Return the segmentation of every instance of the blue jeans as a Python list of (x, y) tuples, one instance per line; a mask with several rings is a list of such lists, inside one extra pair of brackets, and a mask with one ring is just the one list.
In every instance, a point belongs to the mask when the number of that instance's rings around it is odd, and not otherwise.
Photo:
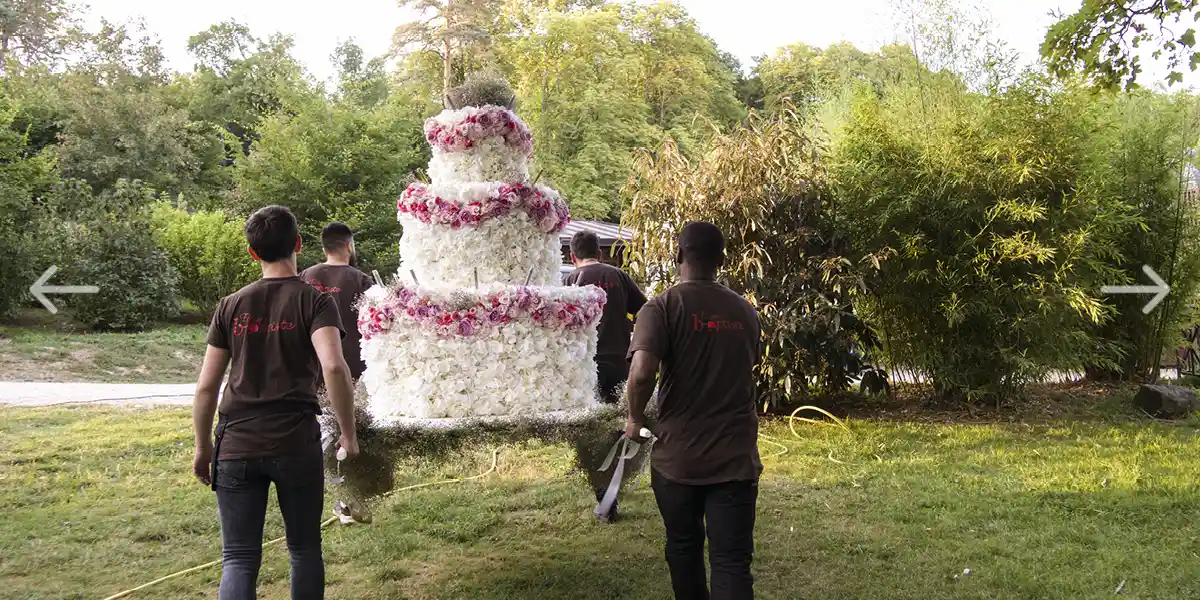
[(217, 464), (215, 481), (223, 547), (223, 568), (218, 600), (255, 600), (258, 573), (261, 565), (264, 524), (270, 483), (274, 482), (279, 506), (284, 520), (287, 545), (291, 560), (291, 600), (324, 600), (324, 572), (320, 527), (324, 502), (324, 476), (323, 459), (319, 446), (314, 445), (311, 451), (301, 455), (263, 458), (220, 460)]

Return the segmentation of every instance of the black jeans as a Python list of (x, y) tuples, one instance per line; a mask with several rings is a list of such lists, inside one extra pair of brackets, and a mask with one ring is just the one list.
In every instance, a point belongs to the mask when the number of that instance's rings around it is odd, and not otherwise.
[(264, 525), (270, 484), (274, 482), (279, 506), (284, 520), (287, 545), (291, 560), (291, 600), (322, 600), (324, 596), (324, 568), (322, 555), (320, 526), (324, 501), (324, 477), (323, 458), (319, 445), (314, 445), (311, 451), (300, 455), (266, 458), (219, 460), (215, 480), (223, 548), (223, 569), (219, 591), (219, 600), (255, 600), (256, 584), (261, 563)]
[[(701, 486), (688, 486), (671, 481), (652, 469), (652, 485), (666, 531), (665, 552), (676, 600), (750, 600), (754, 598), (751, 568), (753, 549), (753, 533), (758, 487), (757, 481), (740, 481)], [(710, 596), (706, 580), (704, 553), (706, 527), (709, 546), (709, 557), (712, 571)]]

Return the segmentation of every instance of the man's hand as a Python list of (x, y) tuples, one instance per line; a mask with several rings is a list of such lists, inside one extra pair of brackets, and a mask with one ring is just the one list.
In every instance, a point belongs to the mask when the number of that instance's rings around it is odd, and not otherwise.
[(642, 435), (641, 431), (645, 426), (644, 418), (636, 419), (631, 416), (627, 418), (627, 422), (625, 432), (626, 437), (635, 441), (640, 441), (644, 439)]
[(347, 458), (352, 458), (358, 455), (360, 451), (356, 436), (348, 436), (343, 434), (340, 438), (338, 443), (340, 448), (346, 449)]
[(195, 449), (195, 454), (193, 462), (193, 473), (200, 482), (206, 485), (212, 485), (212, 480), (211, 465), (213, 450), (212, 446), (200, 446)]

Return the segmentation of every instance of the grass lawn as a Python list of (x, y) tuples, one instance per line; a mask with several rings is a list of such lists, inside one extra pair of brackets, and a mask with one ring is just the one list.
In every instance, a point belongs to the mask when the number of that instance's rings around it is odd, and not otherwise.
[(77, 326), (64, 316), (52, 316), (44, 310), (24, 311), (14, 322), (0, 325), (0, 380), (17, 381), (75, 381), (129, 383), (194, 383), (203, 356), (206, 328), (195, 315), (189, 315), (179, 323), (169, 324), (141, 333), (93, 333)]
[[(999, 419), (973, 424), (887, 420), (851, 422), (852, 434), (830, 426), (802, 426), (797, 440), (779, 423), (763, 431), (787, 445), (787, 454), (764, 442), (766, 473), (761, 490), (756, 563), (758, 597), (768, 599), (1070, 599), (1111, 597), (1123, 581), (1122, 597), (1152, 599), (1200, 598), (1200, 439), (1194, 422), (1174, 425), (1147, 422), (1118, 409), (1083, 419)], [(662, 527), (645, 481), (621, 503), (627, 519), (611, 527), (592, 522), (588, 492), (570, 472), (571, 452), (565, 447), (528, 444), (503, 447), (497, 472), (479, 481), (399, 493), (376, 507), (373, 525), (327, 529), (325, 545), (330, 599), (669, 599), (667, 568), (661, 556)], [(189, 413), (186, 409), (143, 410), (73, 407), (36, 409), (0, 408), (0, 506), (7, 518), (0, 532), (0, 597), (19, 599), (100, 598), (220, 556), (214, 495), (190, 479)], [(451, 463), (404, 465), (402, 484), (477, 473), (488, 468), (491, 450), (478, 447)], [(134, 594), (132, 598), (214, 598), (219, 569), (213, 568)], [(287, 598), (287, 551), (280, 546), (266, 550), (260, 598)], [(275, 506), (266, 535), (282, 535)], [(1128, 400), (1126, 391), (1108, 402)]]

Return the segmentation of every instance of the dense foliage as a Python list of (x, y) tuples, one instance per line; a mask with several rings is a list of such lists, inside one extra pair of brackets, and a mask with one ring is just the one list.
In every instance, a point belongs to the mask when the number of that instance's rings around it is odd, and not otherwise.
[(1057, 15), (1059, 19), (1048, 31), (1040, 50), (1051, 70), (1061, 76), (1070, 76), (1079, 71), (1092, 77), (1103, 87), (1134, 87), (1142, 70), (1138, 48), (1150, 48), (1153, 58), (1164, 57), (1171, 71), (1166, 75), (1169, 84), (1182, 82), (1184, 65), (1192, 72), (1200, 65), (1200, 50), (1196, 46), (1196, 29), (1192, 26), (1200, 17), (1200, 3), (1195, 0), (1083, 0), (1074, 13)]
[[(515, 105), (537, 137), (532, 174), (563, 192), (576, 219), (622, 219), (638, 234), (630, 256), (637, 273), (656, 286), (671, 282), (672, 229), (688, 219), (707, 218), (722, 225), (731, 239), (728, 282), (760, 306), (769, 350), (759, 378), (764, 400), (785, 405), (810, 394), (838, 394), (861, 378), (865, 388), (881, 389), (882, 370), (916, 372), (951, 398), (999, 398), (1053, 371), (1085, 372), (1094, 377), (1152, 378), (1160, 352), (1187, 321), (1200, 276), (1200, 218), (1194, 164), (1200, 113), (1192, 96), (1084, 90), (1086, 83), (1130, 83), (1138, 72), (1127, 42), (1154, 41), (1180, 64), (1196, 64), (1192, 31), (1138, 29), (1194, 12), (1194, 3), (1089, 0), (1050, 32), (1044, 51), (1057, 82), (1032, 72), (1019, 77), (1011, 51), (988, 37), (987, 24), (955, 0), (912, 0), (895, 4), (901, 40), (871, 53), (842, 42), (822, 48), (792, 43), (746, 66), (716, 46), (679, 4), (604, 0), (403, 0), (426, 18), (397, 26), (392, 56), (372, 57), (347, 41), (331, 57), (336, 76), (320, 82), (292, 54), (292, 39), (281, 33), (262, 38), (237, 21), (200, 25), (186, 44), (195, 68), (173, 73), (155, 36), (134, 25), (100, 22), (89, 30), (76, 7), (59, 0), (36, 0), (0, 10), (0, 275), (0, 318), (30, 303), (27, 286), (52, 263), (63, 269), (56, 283), (101, 285), (99, 296), (61, 299), (83, 321), (102, 328), (137, 328), (170, 316), (184, 299), (204, 310), (257, 274), (239, 231), (248, 213), (276, 202), (295, 209), (306, 244), (300, 267), (320, 261), (319, 231), (330, 220), (346, 221), (355, 229), (362, 267), (390, 274), (398, 265), (396, 196), (429, 160), (421, 122), (449, 104), (486, 98)], [(1152, 265), (1173, 287), (1167, 302), (1149, 316), (1141, 313), (1144, 297), (1102, 297), (1100, 285), (1144, 282), (1141, 265)], [(497, 75), (507, 78), (516, 97), (495, 97)], [(483, 69), (494, 75), (453, 91), (469, 74)]]
[(242, 222), (233, 220), (223, 213), (211, 211), (189, 212), (164, 202), (154, 207), (150, 223), (159, 243), (166, 253), (171, 266), (179, 275), (179, 291), (182, 297), (204, 311), (213, 311), (222, 297), (234, 292), (258, 277), (259, 270), (247, 251)]
[(1113, 311), (1098, 295), (1100, 286), (1120, 278), (1116, 236), (1129, 221), (1124, 206), (1108, 202), (1083, 175), (1088, 126), (1080, 96), (1053, 92), (1041, 78), (1033, 77), (997, 96), (966, 95), (955, 89), (899, 88), (880, 99), (873, 94), (857, 96), (831, 161), (837, 192), (848, 213), (855, 215), (854, 246), (891, 255), (869, 284), (871, 314), (883, 330), (892, 361), (928, 376), (943, 393), (970, 398), (997, 398), (1045, 376), (1052, 369), (1079, 370), (1098, 353), (1088, 326), (1110, 319)]
[(810, 388), (820, 395), (844, 391), (852, 381), (871, 370), (864, 355), (878, 346), (873, 331), (854, 311), (853, 298), (864, 287), (863, 274), (879, 262), (877, 255), (851, 255), (845, 234), (837, 226), (838, 202), (830, 193), (809, 124), (794, 111), (786, 109), (769, 118), (751, 117), (745, 128), (715, 138), (707, 154), (691, 162), (672, 143), (642, 156), (627, 191), (631, 202), (622, 222), (635, 233), (630, 252), (631, 267), (644, 279), (660, 286), (674, 283), (675, 240), (671, 234), (691, 220), (716, 222), (727, 235), (727, 263), (724, 271), (729, 287), (745, 295), (759, 310), (765, 334), (764, 359), (759, 368), (760, 391), (766, 404), (780, 405), (804, 396)]
[[(87, 204), (88, 208), (80, 214), (81, 220), (73, 224), (70, 252), (71, 263), (62, 270), (70, 281), (84, 281), (99, 287), (99, 293), (74, 295), (70, 301), (75, 317), (84, 324), (97, 329), (130, 331), (145, 329), (176, 315), (181, 308), (177, 292), (179, 274), (171, 265), (167, 252), (160, 247), (152, 231), (148, 206), (154, 196), (153, 190), (138, 181), (118, 180), (113, 187), (93, 196), (79, 196), (74, 201)], [(87, 193), (87, 185), (75, 189), (75, 193)]]

